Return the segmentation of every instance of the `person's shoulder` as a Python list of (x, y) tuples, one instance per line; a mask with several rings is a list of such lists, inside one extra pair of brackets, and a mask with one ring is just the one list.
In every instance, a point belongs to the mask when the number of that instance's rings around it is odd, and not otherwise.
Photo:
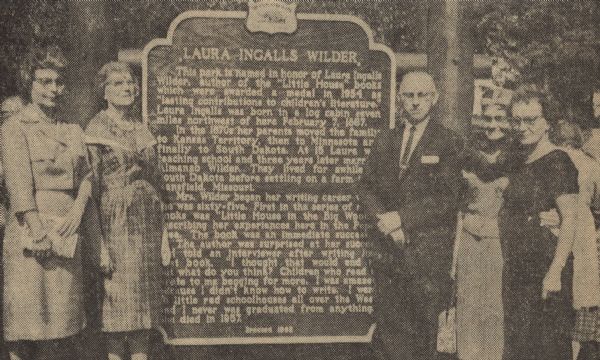
[(563, 163), (569, 163), (573, 164), (573, 161), (571, 157), (568, 152), (563, 149), (559, 148), (555, 148), (549, 152), (543, 157), (546, 161), (550, 162)]
[(438, 133), (439, 136), (446, 138), (450, 140), (461, 139), (462, 137), (455, 131), (438, 122), (433, 122), (429, 125), (433, 127), (434, 132)]
[(561, 173), (565, 175), (572, 174), (577, 175), (579, 171), (570, 155), (564, 150), (557, 147), (539, 160), (542, 160), (541, 165), (546, 168)]
[(156, 140), (149, 127), (147, 123), (139, 121), (134, 123), (135, 129), (136, 142), (138, 147), (138, 150), (142, 150), (153, 146), (157, 144)]
[(382, 146), (383, 144), (387, 144), (391, 142), (392, 139), (398, 136), (399, 132), (399, 127), (394, 127), (396, 128), (384, 128), (379, 130), (375, 136), (375, 145), (378, 146)]
[(136, 132), (146, 133), (150, 133), (150, 128), (148, 124), (144, 122), (137, 120), (134, 123), (134, 127)]
[(27, 112), (25, 107), (9, 117), (4, 121), (2, 125), (2, 129), (17, 129), (21, 128), (25, 124), (35, 122), (36, 119), (33, 116), (28, 110)]
[(429, 125), (433, 127), (432, 132), (437, 139), (437, 142), (449, 150), (456, 152), (461, 152), (461, 153), (465, 151), (466, 143), (464, 137), (459, 134), (455, 131), (438, 122), (434, 122)]
[(88, 135), (96, 135), (100, 133), (105, 127), (104, 117), (106, 116), (104, 112), (105, 111), (100, 111), (90, 119), (90, 120), (85, 128), (85, 133)]

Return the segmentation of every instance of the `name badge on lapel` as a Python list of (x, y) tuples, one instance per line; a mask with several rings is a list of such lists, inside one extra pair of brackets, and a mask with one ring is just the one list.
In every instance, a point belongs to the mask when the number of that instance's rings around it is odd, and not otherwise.
[(425, 156), (421, 156), (421, 163), (424, 164), (435, 164), (439, 163), (439, 156), (435, 155), (423, 155)]

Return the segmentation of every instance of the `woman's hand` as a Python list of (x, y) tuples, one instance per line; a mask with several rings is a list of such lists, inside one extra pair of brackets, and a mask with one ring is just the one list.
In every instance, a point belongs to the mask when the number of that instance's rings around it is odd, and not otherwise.
[(38, 241), (34, 241), (31, 246), (31, 248), (26, 250), (31, 251), (31, 255), (37, 259), (41, 261), (45, 260), (52, 255), (52, 240), (47, 233)]
[(551, 209), (551, 210), (539, 213), (540, 221), (540, 226), (548, 228), (555, 236), (559, 236), (561, 221), (560, 216), (556, 209)]
[(108, 248), (103, 244), (101, 245), (100, 258), (100, 269), (101, 273), (108, 276), (111, 275), (114, 270), (114, 264), (109, 252)]
[(552, 264), (549, 269), (545, 276), (543, 281), (542, 296), (543, 299), (547, 299), (550, 292), (551, 293), (555, 293), (561, 291), (561, 277), (562, 269), (559, 267)]
[(76, 200), (73, 204), (71, 208), (67, 213), (63, 220), (56, 229), (57, 233), (61, 235), (63, 238), (67, 238), (75, 233), (79, 227), (84, 213), (86, 204), (85, 202)]
[(163, 266), (167, 266), (170, 264), (172, 256), (168, 238), (168, 233), (167, 228), (163, 229), (161, 245), (161, 252), (162, 264)]

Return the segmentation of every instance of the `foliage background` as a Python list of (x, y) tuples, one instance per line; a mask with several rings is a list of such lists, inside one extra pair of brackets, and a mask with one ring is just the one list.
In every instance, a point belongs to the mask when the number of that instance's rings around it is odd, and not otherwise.
[[(524, 81), (534, 81), (549, 89), (562, 103), (567, 117), (588, 125), (591, 112), (591, 88), (599, 87), (600, 41), (600, 6), (597, 0), (539, 0), (535, 1), (505, 0), (473, 0), (467, 19), (472, 22), (475, 52), (504, 57), (522, 73)], [(77, 34), (76, 26), (69, 18), (69, 3), (82, 0), (3, 0), (0, 6), (0, 32), (3, 37), (0, 47), (0, 97), (14, 94), (18, 60), (28, 47), (35, 44), (58, 43), (67, 48)], [(364, 19), (374, 31), (377, 40), (386, 44), (396, 51), (409, 52), (424, 52), (427, 46), (427, 1), (362, 0), (320, 1), (319, 0), (299, 1), (298, 12), (309, 12), (352, 14)], [(245, 0), (207, 0), (203, 1), (183, 0), (120, 0), (108, 2), (109, 12), (116, 29), (115, 48), (142, 48), (150, 38), (163, 36), (171, 20), (182, 11), (193, 9), (216, 10), (246, 10)]]
[[(598, 1), (588, 0), (554, 1), (481, 0), (472, 2), (471, 13), (466, 18), (472, 21), (475, 52), (504, 57), (521, 72), (525, 81), (534, 81), (549, 89), (563, 104), (567, 117), (585, 123), (585, 117), (591, 114), (591, 88), (599, 86), (600, 42), (600, 6)], [(0, 48), (0, 71), (3, 75), (0, 81), (0, 96), (4, 97), (14, 92), (19, 57), (33, 44), (58, 43), (67, 48), (77, 34), (75, 26), (69, 19), (69, 3), (82, 0), (3, 0), (0, 6), (0, 33), (4, 34)], [(298, 12), (311, 12), (352, 14), (364, 19), (374, 31), (377, 40), (386, 44), (396, 51), (409, 52), (424, 52), (426, 48), (427, 16), (426, 2), (410, 0), (401, 1), (387, 0), (358, 0), (324, 1), (299, 1)], [(150, 38), (163, 36), (171, 20), (182, 11), (193, 9), (216, 10), (246, 10), (246, 5), (244, 0), (209, 0), (201, 1), (179, 0), (122, 0), (109, 2), (109, 12), (116, 27), (115, 48), (142, 48)]]

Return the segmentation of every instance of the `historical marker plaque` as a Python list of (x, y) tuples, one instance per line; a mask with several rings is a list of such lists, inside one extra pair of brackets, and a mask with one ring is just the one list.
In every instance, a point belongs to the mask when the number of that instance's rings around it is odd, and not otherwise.
[[(296, 29), (290, 33), (250, 32), (244, 12), (186, 12), (174, 20), (165, 39), (152, 40), (145, 49), (143, 66), (144, 116), (156, 133), (166, 187), (175, 200), (169, 207), (167, 225), (174, 257), (169, 272), (168, 290), (173, 305), (166, 308), (165, 336), (170, 344), (337, 342), (369, 341), (372, 333), (373, 283), (365, 259), (366, 233), (353, 188), (378, 129), (390, 126), (395, 73), (393, 54), (387, 47), (374, 44), (369, 29), (356, 17), (298, 14)], [(276, 13), (266, 11), (258, 21), (285, 22)]]

